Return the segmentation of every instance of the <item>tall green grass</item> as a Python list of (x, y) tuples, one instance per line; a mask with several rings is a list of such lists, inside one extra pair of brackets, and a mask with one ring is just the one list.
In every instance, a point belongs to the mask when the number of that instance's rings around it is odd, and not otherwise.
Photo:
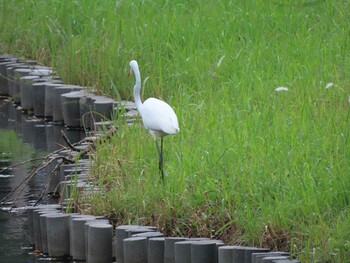
[[(172, 105), (178, 116), (181, 132), (175, 136), (164, 138), (166, 182), (161, 184), (155, 145), (140, 121), (131, 127), (118, 120), (119, 130), (115, 135), (99, 144), (95, 153), (95, 164), (92, 176), (103, 191), (81, 198), (90, 204), (85, 209), (90, 212), (109, 215), (120, 222), (154, 223), (170, 234), (214, 236), (231, 243), (266, 246), (290, 251), (304, 262), (347, 262), (350, 256), (349, 205), (350, 192), (349, 109), (350, 36), (349, 1), (314, 1), (295, 0), (257, 1), (140, 1), (1, 1), (0, 50), (40, 60), (55, 67), (66, 82), (94, 86), (101, 92), (116, 96), (112, 88), (114, 84), (121, 98), (132, 99), (133, 79), (126, 79), (130, 59), (138, 59), (143, 80), (143, 97), (161, 97)], [(286, 86), (290, 90), (276, 92), (275, 87)], [(329, 82), (335, 83), (332, 87), (324, 89)]]

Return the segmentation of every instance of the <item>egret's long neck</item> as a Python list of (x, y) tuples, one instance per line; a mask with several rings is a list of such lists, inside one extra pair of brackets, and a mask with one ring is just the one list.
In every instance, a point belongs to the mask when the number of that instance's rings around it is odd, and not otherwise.
[(134, 88), (134, 98), (137, 109), (141, 115), (141, 112), (142, 102), (140, 96), (141, 82), (141, 78), (139, 69), (137, 67), (132, 69), (135, 75), (136, 81)]

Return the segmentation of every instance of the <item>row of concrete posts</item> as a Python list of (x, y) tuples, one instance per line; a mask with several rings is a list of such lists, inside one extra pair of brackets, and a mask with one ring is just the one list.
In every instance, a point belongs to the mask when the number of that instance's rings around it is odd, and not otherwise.
[(127, 102), (116, 102), (115, 100), (105, 96), (96, 95), (94, 88), (68, 84), (64, 84), (60, 77), (50, 68), (42, 65), (37, 65), (35, 61), (24, 61), (15, 57), (6, 55), (0, 56), (0, 96), (9, 96), (13, 101), (17, 105), (25, 112), (38, 118), (42, 118), (55, 124), (64, 125), (70, 128), (81, 128), (93, 130), (96, 129), (96, 125), (101, 125), (101, 122), (106, 123), (113, 117), (113, 114), (117, 114), (116, 107), (120, 108), (124, 106), (129, 115), (136, 116), (137, 112), (133, 103)]
[(28, 208), (28, 216), (30, 241), (34, 244), (35, 250), (53, 258), (70, 258), (76, 261), (84, 261), (92, 263), (110, 263), (114, 262), (121, 263), (273, 263), (297, 263), (297, 260), (291, 260), (289, 254), (284, 252), (272, 252), (268, 249), (264, 248), (237, 246), (227, 246), (222, 241), (204, 238), (166, 237), (154, 227), (150, 226), (128, 225), (120, 225), (115, 228), (103, 217), (73, 213), (63, 213), (58, 205), (43, 205)]

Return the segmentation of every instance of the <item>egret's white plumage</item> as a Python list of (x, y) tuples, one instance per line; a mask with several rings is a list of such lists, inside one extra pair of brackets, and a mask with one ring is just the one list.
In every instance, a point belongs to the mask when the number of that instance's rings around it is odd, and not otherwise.
[[(161, 170), (163, 177), (162, 162), (162, 151), (163, 137), (167, 135), (174, 134), (180, 131), (177, 117), (174, 111), (169, 104), (161, 100), (154, 98), (148, 98), (143, 104), (140, 97), (141, 82), (141, 78), (139, 69), (137, 61), (133, 60), (129, 63), (130, 67), (130, 72), (134, 74), (136, 79), (136, 83), (134, 87), (134, 97), (137, 109), (142, 119), (145, 128), (149, 130), (149, 131), (156, 143), (159, 155), (159, 167)], [(156, 139), (156, 135), (161, 138), (161, 148), (159, 149)]]

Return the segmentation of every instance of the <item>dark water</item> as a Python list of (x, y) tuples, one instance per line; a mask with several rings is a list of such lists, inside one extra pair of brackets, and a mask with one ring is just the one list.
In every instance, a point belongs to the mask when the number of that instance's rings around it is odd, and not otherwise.
[[(9, 102), (4, 100), (0, 100), (0, 170), (10, 165), (44, 156), (53, 151), (61, 148), (65, 143), (61, 135), (62, 128), (72, 143), (79, 141), (83, 138), (84, 134), (79, 131), (70, 131), (65, 129), (61, 126), (52, 125), (43, 121), (28, 117), (18, 110)], [(0, 215), (0, 263), (42, 262), (38, 258), (32, 255), (27, 234), (27, 216), (25, 206), (32, 205), (40, 195), (43, 189), (45, 183), (46, 177), (44, 173), (39, 173), (27, 184), (22, 194), (16, 203), (16, 208), (9, 211), (10, 206), (1, 206)], [(0, 172), (0, 200), (9, 193), (21, 182), (38, 163), (31, 162), (24, 165), (19, 166), (14, 169)], [(10, 199), (15, 199), (15, 196)]]

